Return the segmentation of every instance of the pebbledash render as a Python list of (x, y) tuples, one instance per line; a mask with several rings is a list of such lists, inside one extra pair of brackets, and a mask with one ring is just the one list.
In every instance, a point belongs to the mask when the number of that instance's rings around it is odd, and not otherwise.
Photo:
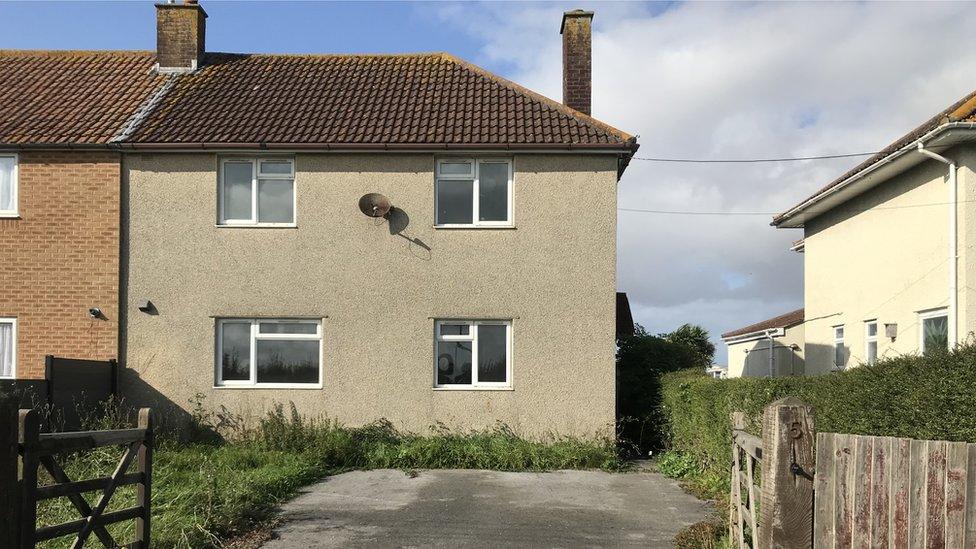
[[(615, 410), (616, 185), (638, 144), (631, 136), (589, 117), (589, 70), (566, 71), (573, 98), (564, 106), (447, 54), (383, 55), (254, 55), (205, 53), (203, 32), (206, 15), (198, 4), (159, 5), (158, 24), (181, 26), (158, 34), (159, 57), (173, 64), (155, 68), (167, 80), (135, 116), (119, 146), (124, 153), (121, 171), (121, 386), (130, 404), (155, 406), (171, 417), (185, 418), (197, 401), (254, 419), (276, 404), (294, 404), (301, 413), (359, 426), (385, 417), (399, 428), (419, 432), (437, 424), (460, 429), (490, 428), (502, 423), (525, 435), (612, 436)], [(591, 13), (577, 10), (563, 16), (564, 48), (574, 67), (589, 67)], [(384, 217), (365, 216), (359, 200), (370, 192), (383, 194), (393, 207)]]

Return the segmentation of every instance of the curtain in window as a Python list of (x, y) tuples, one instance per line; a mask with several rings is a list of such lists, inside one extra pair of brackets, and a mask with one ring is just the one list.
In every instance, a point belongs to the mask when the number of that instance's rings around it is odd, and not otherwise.
[(10, 323), (0, 323), (0, 377), (11, 377), (13, 374), (13, 325)]
[(14, 163), (12, 157), (0, 157), (0, 211), (9, 211), (14, 209), (13, 191), (13, 171)]

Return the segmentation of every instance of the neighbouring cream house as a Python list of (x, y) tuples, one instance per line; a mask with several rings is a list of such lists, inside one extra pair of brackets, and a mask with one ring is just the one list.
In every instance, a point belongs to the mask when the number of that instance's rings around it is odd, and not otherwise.
[(158, 70), (169, 81), (134, 115), (119, 145), (125, 152), (122, 174), (122, 387), (129, 401), (185, 414), (194, 399), (254, 418), (277, 403), (294, 403), (300, 411), (358, 426), (384, 417), (400, 428), (419, 431), (441, 422), (451, 428), (486, 428), (503, 422), (522, 434), (612, 435), (615, 411), (616, 185), (638, 145), (633, 137), (590, 117), (591, 12), (569, 11), (563, 17), (564, 105), (544, 97), (447, 54), (385, 55), (275, 55), (206, 53), (204, 42), (205, 13), (198, 4), (158, 5)]
[(801, 335), (806, 373), (816, 374), (872, 362), (880, 357), (924, 352), (952, 346), (971, 338), (976, 327), (976, 220), (976, 93), (972, 93), (772, 221), (775, 227), (803, 229), (803, 240), (794, 248), (804, 254), (805, 288), (805, 318)]
[(800, 309), (741, 328), (724, 333), (721, 337), (728, 347), (728, 365), (724, 377), (769, 377), (803, 375), (805, 371), (804, 350), (804, 309)]

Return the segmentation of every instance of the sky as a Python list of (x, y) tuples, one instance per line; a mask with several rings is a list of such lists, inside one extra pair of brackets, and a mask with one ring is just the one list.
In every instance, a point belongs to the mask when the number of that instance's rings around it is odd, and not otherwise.
[[(970, 3), (772, 3), (628, 3), (606, 2), (544, 3), (401, 3), (223, 2), (202, 0), (208, 13), (207, 46), (210, 51), (297, 53), (351, 53), (448, 51), (557, 100), (561, 97), (561, 43), (558, 31), (562, 11), (577, 8), (595, 10), (593, 46), (593, 116), (639, 137), (638, 157), (717, 159), (824, 155), (877, 151), (976, 88), (976, 48), (971, 48)], [(788, 249), (801, 232), (769, 227), (772, 215), (790, 207), (857, 163), (857, 159), (765, 164), (675, 164), (634, 159), (618, 186), (618, 208), (725, 213), (721, 215), (658, 214), (618, 211), (617, 285), (628, 293), (636, 320), (652, 333), (667, 332), (686, 322), (704, 325), (718, 345), (717, 362), (724, 365), (727, 356), (718, 334), (803, 306), (802, 256)], [(88, 2), (0, 2), (0, 49), (153, 49), (156, 41), (153, 2)]]

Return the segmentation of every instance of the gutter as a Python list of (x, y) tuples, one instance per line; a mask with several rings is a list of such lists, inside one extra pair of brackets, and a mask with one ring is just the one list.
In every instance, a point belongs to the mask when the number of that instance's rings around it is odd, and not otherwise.
[(860, 180), (885, 166), (906, 155), (917, 151), (918, 145), (927, 141), (942, 133), (957, 129), (966, 130), (976, 130), (976, 122), (951, 122), (939, 126), (892, 153), (837, 185), (807, 200), (774, 218), (770, 225), (777, 227), (810, 207), (843, 190)]
[(958, 207), (957, 166), (955, 162), (925, 148), (923, 142), (918, 142), (916, 151), (930, 158), (948, 165), (948, 185), (949, 189), (948, 212), (948, 259), (949, 263), (948, 284), (948, 340), (949, 348), (953, 349), (957, 345), (958, 277), (958, 248), (957, 244), (958, 234)]
[(254, 142), (205, 142), (159, 143), (108, 142), (110, 143), (0, 143), (0, 150), (120, 150), (137, 151), (144, 150), (177, 152), (181, 151), (252, 150), (303, 150), (336, 151), (389, 152), (401, 151), (414, 152), (420, 151), (435, 152), (450, 150), (490, 150), (505, 151), (594, 153), (607, 154), (611, 153), (632, 155), (638, 147), (637, 143), (619, 144), (571, 144), (540, 143), (518, 144), (514, 143), (478, 144), (439, 143), (427, 144), (357, 143), (276, 143)]

